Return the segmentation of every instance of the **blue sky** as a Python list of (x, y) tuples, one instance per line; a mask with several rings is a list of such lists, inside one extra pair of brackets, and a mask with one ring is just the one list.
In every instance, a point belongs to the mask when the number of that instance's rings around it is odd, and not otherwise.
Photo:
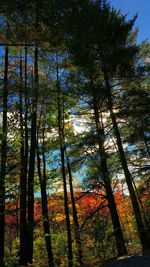
[(109, 0), (111, 5), (117, 8), (118, 9), (122, 9), (124, 14), (125, 13), (128, 14), (128, 18), (132, 18), (136, 13), (138, 13), (138, 17), (135, 24), (139, 29), (138, 39), (137, 39), (139, 44), (140, 43), (144, 40), (146, 39), (150, 40), (150, 0)]

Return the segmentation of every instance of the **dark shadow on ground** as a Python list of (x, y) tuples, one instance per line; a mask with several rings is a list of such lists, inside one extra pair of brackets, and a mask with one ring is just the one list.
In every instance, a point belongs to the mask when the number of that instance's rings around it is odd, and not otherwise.
[(121, 257), (117, 259), (111, 260), (109, 260), (102, 265), (102, 267), (150, 267), (150, 257), (147, 255), (130, 255), (132, 256)]

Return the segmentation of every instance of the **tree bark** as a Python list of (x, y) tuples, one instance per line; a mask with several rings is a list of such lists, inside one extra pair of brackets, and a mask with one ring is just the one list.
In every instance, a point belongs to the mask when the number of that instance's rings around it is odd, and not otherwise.
[(45, 161), (44, 144), (44, 133), (43, 136), (43, 145), (42, 149), (43, 161), (43, 174), (42, 176), (41, 169), (41, 163), (39, 150), (38, 139), (37, 142), (37, 160), (38, 174), (40, 182), (41, 195), (42, 201), (42, 210), (43, 224), (45, 240), (47, 253), (49, 265), (49, 267), (53, 267), (53, 254), (52, 250), (51, 237), (49, 221), (47, 200), (46, 185), (46, 165)]
[(37, 114), (37, 106), (38, 86), (38, 47), (35, 48), (34, 61), (34, 79), (33, 94), (32, 105), (31, 124), (31, 133), (30, 152), (29, 166), (28, 185), (28, 263), (32, 264), (33, 256), (33, 242), (34, 222), (34, 177), (35, 157), (36, 142)]
[(125, 241), (123, 235), (119, 218), (113, 193), (111, 185), (111, 181), (107, 165), (107, 156), (105, 151), (104, 144), (105, 137), (103, 129), (101, 127), (99, 118), (98, 101), (96, 96), (94, 95), (93, 94), (93, 98), (94, 116), (97, 133), (97, 136), (99, 148), (100, 161), (103, 178), (106, 191), (107, 201), (108, 199), (108, 204), (111, 216), (115, 237), (118, 254), (118, 256), (122, 256), (127, 254), (126, 246), (125, 245)]
[(27, 55), (28, 53), (27, 48), (27, 44), (25, 47), (25, 75), (24, 73), (25, 77), (25, 122), (24, 120), (25, 128), (25, 169), (26, 179), (27, 181), (28, 167), (28, 154), (29, 150), (28, 139), (28, 96), (27, 89), (28, 91), (27, 78)]
[(0, 265), (4, 264), (3, 263), (4, 257), (4, 247), (5, 219), (5, 184), (6, 170), (6, 166), (7, 146), (7, 117), (8, 105), (7, 101), (8, 97), (8, 48), (6, 45), (5, 52), (5, 58), (4, 77), (4, 81), (3, 100), (3, 111), (2, 134), (1, 153), (1, 164), (0, 183)]
[(16, 206), (15, 204), (16, 211), (16, 215), (15, 213), (16, 219), (16, 236), (19, 237), (19, 194), (17, 194), (16, 199)]
[(115, 114), (113, 110), (113, 104), (111, 92), (111, 87), (109, 81), (108, 75), (106, 71), (104, 71), (104, 75), (107, 93), (108, 104), (108, 108), (110, 112), (110, 116), (113, 124), (113, 127), (117, 143), (117, 145), (121, 162), (125, 177), (128, 188), (130, 195), (133, 208), (135, 216), (138, 232), (141, 243), (143, 250), (148, 249), (150, 249), (150, 241), (147, 236), (147, 235), (142, 218), (140, 209), (139, 205), (134, 189), (132, 181), (132, 177), (130, 172), (128, 166), (127, 162), (122, 143), (121, 137), (116, 118)]
[(59, 139), (60, 147), (61, 161), (62, 177), (63, 181), (64, 197), (64, 202), (66, 221), (67, 236), (68, 244), (68, 267), (72, 267), (72, 258), (73, 260), (72, 253), (72, 245), (71, 228), (69, 214), (68, 198), (67, 189), (66, 175), (65, 164), (65, 150), (63, 136), (62, 117), (61, 103), (60, 92), (60, 87), (58, 73), (58, 64), (57, 67), (57, 83), (56, 83), (58, 99), (58, 123)]
[(76, 241), (76, 245), (78, 250), (78, 254), (79, 264), (82, 265), (83, 263), (83, 258), (81, 242), (80, 231), (78, 219), (76, 205), (75, 200), (73, 187), (72, 180), (72, 174), (69, 158), (67, 153), (66, 144), (65, 147), (65, 153), (67, 166), (68, 170), (69, 178), (69, 182), (71, 198), (72, 207), (73, 215), (74, 226)]
[(23, 87), (22, 68), (22, 63), (21, 54), (20, 57), (20, 106), (20, 129), (21, 143), (20, 154), (21, 158), (20, 165), (20, 264), (26, 266), (27, 264), (27, 234), (26, 230), (27, 225), (26, 218), (26, 188), (27, 184), (25, 168), (25, 158), (24, 139), (24, 132), (23, 123), (24, 125), (23, 116), (23, 101), (22, 103), (23, 93), (22, 95)]

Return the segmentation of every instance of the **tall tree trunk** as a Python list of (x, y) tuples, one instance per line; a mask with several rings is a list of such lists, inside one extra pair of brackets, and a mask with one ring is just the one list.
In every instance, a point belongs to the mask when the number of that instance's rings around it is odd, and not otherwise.
[(133, 184), (137, 198), (140, 206), (140, 208), (142, 212), (143, 221), (145, 226), (145, 228), (147, 231), (148, 238), (150, 238), (149, 228), (150, 224), (150, 222), (148, 218), (149, 217), (147, 213), (146, 215), (145, 208), (142, 201), (138, 191), (137, 188), (136, 184), (135, 183), (133, 179)]
[(75, 232), (76, 242), (78, 253), (78, 257), (80, 265), (84, 264), (83, 263), (83, 256), (81, 242), (80, 231), (78, 219), (76, 205), (75, 200), (73, 187), (72, 180), (72, 174), (69, 158), (67, 153), (66, 144), (65, 146), (65, 153), (67, 166), (69, 177), (69, 182), (71, 198), (72, 208), (73, 214), (74, 228)]
[(22, 95), (23, 87), (22, 68), (22, 63), (21, 54), (20, 57), (20, 106), (20, 129), (21, 143), (20, 154), (21, 158), (20, 165), (20, 264), (25, 266), (27, 263), (27, 242), (26, 223), (26, 178), (25, 167), (24, 140), (24, 128), (23, 123), (24, 125), (23, 116), (23, 101), (22, 103), (23, 93)]
[(70, 192), (72, 207), (73, 217), (74, 227), (76, 242), (76, 244), (78, 252), (78, 256), (79, 264), (82, 265), (83, 263), (83, 255), (81, 243), (80, 230), (78, 219), (76, 206), (74, 194), (73, 185), (72, 173), (70, 163), (69, 157), (67, 151), (66, 143), (65, 140), (64, 123), (64, 98), (63, 96), (62, 105), (62, 126), (63, 134), (62, 132), (63, 138), (64, 148), (66, 160), (67, 168), (68, 169), (69, 181)]
[(123, 147), (120, 133), (116, 119), (115, 112), (114, 114), (113, 108), (113, 104), (111, 92), (111, 87), (109, 81), (108, 75), (106, 71), (104, 71), (104, 76), (106, 85), (108, 104), (108, 109), (109, 109), (115, 135), (117, 143), (119, 154), (121, 162), (125, 177), (128, 188), (130, 195), (133, 208), (135, 216), (138, 232), (141, 243), (143, 250), (148, 249), (150, 249), (150, 241), (147, 236), (147, 235), (142, 218), (140, 209), (139, 205), (134, 189), (132, 181), (132, 177), (127, 164), (126, 158)]
[(16, 218), (16, 236), (19, 237), (19, 196), (17, 193), (16, 200), (16, 206), (15, 204), (16, 212), (15, 214)]
[(61, 156), (62, 172), (63, 183), (64, 191), (64, 204), (65, 208), (66, 222), (67, 231), (68, 245), (68, 267), (72, 267), (72, 243), (71, 230), (69, 214), (69, 208), (68, 204), (67, 187), (66, 178), (65, 165), (64, 148), (61, 144), (60, 148)]
[(64, 197), (64, 202), (66, 221), (67, 236), (68, 244), (68, 267), (72, 267), (72, 245), (71, 228), (69, 214), (68, 198), (67, 191), (66, 173), (65, 166), (65, 150), (63, 136), (63, 130), (62, 114), (61, 105), (60, 88), (58, 72), (58, 64), (57, 66), (57, 85), (56, 83), (58, 98), (58, 127), (59, 135), (60, 149), (61, 159), (62, 177), (63, 181)]
[(94, 94), (93, 96), (93, 103), (94, 111), (95, 123), (97, 132), (97, 136), (99, 148), (100, 161), (102, 174), (103, 175), (104, 183), (106, 191), (107, 201), (108, 199), (108, 204), (110, 211), (115, 237), (118, 254), (118, 256), (126, 255), (128, 253), (127, 252), (123, 235), (119, 218), (113, 193), (111, 185), (111, 181), (107, 165), (107, 157), (104, 146), (104, 142), (105, 138), (104, 131), (101, 127), (99, 118), (98, 101), (96, 96)]
[(39, 150), (38, 137), (37, 138), (37, 160), (38, 174), (40, 182), (41, 195), (42, 201), (42, 209), (43, 225), (45, 238), (47, 253), (49, 265), (49, 267), (53, 267), (53, 256), (51, 240), (50, 227), (49, 223), (48, 208), (47, 198), (46, 187), (46, 166), (44, 148), (44, 132), (43, 135), (43, 144), (42, 148), (43, 164), (43, 174), (42, 176), (41, 169), (41, 163)]
[(3, 100), (3, 122), (2, 129), (3, 133), (2, 134), (1, 153), (1, 163), (0, 182), (0, 265), (4, 264), (3, 263), (4, 257), (4, 242), (5, 222), (5, 183), (6, 169), (7, 143), (7, 116), (8, 106), (7, 102), (8, 94), (8, 48), (6, 45), (5, 52), (5, 60), (4, 77), (4, 81)]
[(27, 182), (28, 166), (28, 151), (29, 153), (28, 144), (28, 96), (27, 89), (28, 91), (27, 78), (27, 52), (28, 54), (27, 48), (27, 44), (25, 47), (25, 74), (24, 72), (25, 78), (25, 117), (24, 121), (25, 127), (25, 146), (24, 144), (25, 148), (25, 170), (26, 180)]
[(36, 134), (37, 114), (37, 110), (36, 112), (37, 106), (38, 86), (38, 49), (37, 45), (35, 49), (34, 60), (34, 79), (33, 94), (32, 105), (31, 124), (31, 133), (30, 152), (29, 166), (28, 185), (28, 263), (32, 264), (33, 256), (33, 242), (34, 222), (34, 175), (35, 159), (36, 139)]

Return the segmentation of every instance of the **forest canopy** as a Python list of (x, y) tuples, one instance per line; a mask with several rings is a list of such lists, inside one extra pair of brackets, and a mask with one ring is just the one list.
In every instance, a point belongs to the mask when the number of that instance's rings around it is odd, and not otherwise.
[(149, 40), (137, 45), (137, 38), (138, 30), (134, 27), (137, 16), (127, 20), (127, 15), (111, 6), (109, 2), (102, 0), (72, 0), (68, 1), (50, 0), (17, 0), (1, 0), (0, 7), (0, 139), (0, 266), (26, 266), (73, 267), (90, 265), (95, 267), (99, 266), (109, 259), (144, 252), (150, 250), (150, 185), (149, 172), (150, 144), (149, 121), (150, 107), (149, 103), (150, 95), (149, 79), (150, 45)]

